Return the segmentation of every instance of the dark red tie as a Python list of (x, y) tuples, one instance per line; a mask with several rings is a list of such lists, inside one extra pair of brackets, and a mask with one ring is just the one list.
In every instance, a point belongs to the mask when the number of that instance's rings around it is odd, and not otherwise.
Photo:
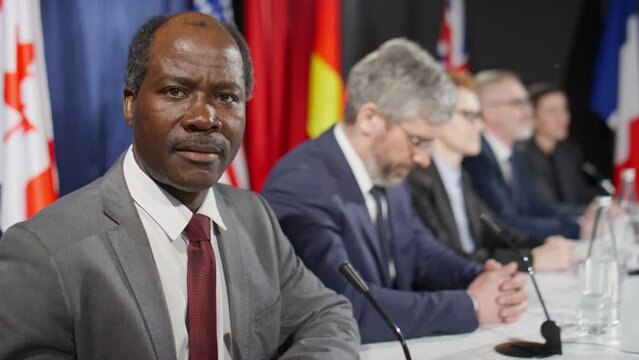
[(216, 268), (215, 255), (211, 243), (211, 220), (206, 216), (199, 214), (194, 214), (185, 230), (190, 240), (188, 250), (187, 288), (188, 292), (188, 309), (187, 313), (188, 319), (189, 347), (190, 360), (217, 360), (217, 339), (216, 328), (217, 324), (216, 303)]

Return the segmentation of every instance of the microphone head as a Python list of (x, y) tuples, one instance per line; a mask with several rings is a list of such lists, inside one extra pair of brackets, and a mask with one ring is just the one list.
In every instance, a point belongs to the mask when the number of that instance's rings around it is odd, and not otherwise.
[(339, 270), (342, 275), (350, 282), (353, 287), (361, 293), (365, 293), (369, 292), (369, 288), (364, 281), (347, 260), (339, 266)]
[(581, 170), (589, 176), (596, 180), (600, 179), (599, 173), (597, 169), (592, 163), (588, 162), (584, 162), (581, 166)]
[(481, 221), (496, 235), (499, 235), (502, 231), (502, 229), (494, 220), (488, 213), (481, 213), (480, 216)]

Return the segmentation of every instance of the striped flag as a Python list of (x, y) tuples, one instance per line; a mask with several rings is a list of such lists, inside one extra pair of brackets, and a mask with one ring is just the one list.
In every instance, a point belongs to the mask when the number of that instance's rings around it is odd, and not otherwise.
[(58, 198), (58, 183), (55, 162), (52, 122), (45, 61), (39, 0), (0, 0), (0, 62), (2, 98), (2, 104), (0, 108), (0, 132), (1, 136), (0, 155), (0, 178), (1, 184), (0, 207), (0, 226), (3, 231), (15, 223), (27, 219)]
[(341, 61), (340, 0), (323, 0), (317, 2), (316, 20), (314, 33), (313, 48), (310, 60), (308, 114), (307, 132), (310, 137), (316, 137), (338, 121), (343, 116), (343, 106), (344, 86), (341, 74)]
[(464, 0), (445, 0), (443, 10), (442, 20), (439, 38), (437, 46), (437, 55), (443, 65), (447, 70), (454, 71), (468, 70), (468, 55), (466, 50), (465, 33), (465, 11)]
[[(249, 176), (245, 153), (242, 145), (237, 155), (231, 164), (220, 178), (219, 182), (231, 185), (240, 188), (248, 189), (250, 186)], [(208, 14), (223, 22), (230, 23), (234, 23), (234, 16), (232, 4), (232, 0), (194, 0), (193, 6), (195, 10)]]
[(599, 48), (594, 75), (591, 102), (591, 109), (601, 117), (607, 120), (609, 126), (615, 130), (614, 173), (615, 184), (619, 184), (619, 175), (624, 168), (634, 168), (639, 170), (639, 27), (636, 0), (616, 0), (609, 2), (608, 14)]

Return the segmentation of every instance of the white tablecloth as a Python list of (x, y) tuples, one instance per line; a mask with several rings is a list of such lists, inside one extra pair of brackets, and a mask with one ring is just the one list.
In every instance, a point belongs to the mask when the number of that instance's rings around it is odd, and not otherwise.
[[(537, 280), (551, 317), (561, 328), (564, 359), (614, 359), (639, 358), (639, 275), (627, 277), (622, 283), (620, 309), (620, 324), (612, 328), (607, 334), (595, 336), (586, 334), (577, 327), (576, 315), (579, 304), (579, 287), (577, 277), (573, 272), (559, 274), (537, 274)], [(530, 283), (529, 292), (530, 296), (528, 309), (518, 321), (512, 324), (482, 326), (473, 333), (412, 339), (407, 341), (413, 359), (513, 359), (499, 354), (494, 350), (494, 346), (510, 339), (518, 339), (532, 341), (543, 341), (538, 329), (545, 318), (540, 304)], [(378, 360), (403, 359), (403, 354), (398, 341), (374, 344), (362, 345), (360, 353), (362, 359)]]

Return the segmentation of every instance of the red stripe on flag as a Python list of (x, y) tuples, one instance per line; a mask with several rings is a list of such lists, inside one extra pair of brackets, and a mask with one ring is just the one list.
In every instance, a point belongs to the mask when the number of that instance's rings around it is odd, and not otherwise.
[(252, 190), (261, 191), (268, 172), (280, 157), (294, 146), (306, 139), (307, 94), (308, 80), (308, 67), (312, 45), (314, 1), (282, 0), (244, 0), (244, 17), (245, 35), (252, 54), (255, 76), (255, 83), (252, 100), (247, 103), (247, 112), (245, 148)]
[(233, 164), (232, 164), (226, 169), (226, 173), (228, 177), (230, 185), (234, 187), (239, 188), (239, 183), (237, 177), (236, 173), (235, 175), (235, 170)]
[(339, 39), (341, 39), (340, 20), (340, 1), (334, 0), (322, 0), (317, 3), (317, 17), (315, 27), (315, 43), (313, 51), (323, 58), (337, 73), (341, 72), (341, 67), (340, 44)]
[[(619, 189), (621, 171), (627, 168), (635, 168), (639, 173), (639, 115), (631, 119), (627, 125), (629, 150), (627, 159), (615, 165), (614, 174), (614, 182)], [(636, 182), (636, 190), (639, 194), (639, 182)], [(616, 131), (624, 131), (625, 129), (621, 128)]]
[(440, 52), (440, 56), (443, 56), (443, 62), (446, 69), (450, 69), (452, 65), (452, 47), (451, 30), (450, 25), (448, 22), (448, 7), (444, 6), (442, 13), (442, 23), (440, 31), (440, 40), (439, 46), (441, 47)]
[(14, 109), (19, 113), (21, 118), (20, 122), (5, 132), (4, 141), (7, 141), (12, 135), (21, 130), (24, 134), (35, 129), (32, 123), (28, 120), (24, 111), (25, 107), (22, 98), (20, 89), (22, 81), (29, 75), (28, 70), (29, 65), (34, 61), (34, 48), (33, 43), (20, 43), (19, 39), (18, 28), (16, 28), (17, 49), (16, 47), (17, 64), (16, 71), (12, 73), (4, 73), (4, 80), (5, 84), (4, 89), (4, 99), (6, 104)]
[(58, 196), (54, 187), (54, 179), (52, 166), (49, 166), (44, 172), (33, 178), (31, 178), (27, 184), (26, 191), (26, 217), (29, 218), (34, 215), (40, 210), (56, 200)]

